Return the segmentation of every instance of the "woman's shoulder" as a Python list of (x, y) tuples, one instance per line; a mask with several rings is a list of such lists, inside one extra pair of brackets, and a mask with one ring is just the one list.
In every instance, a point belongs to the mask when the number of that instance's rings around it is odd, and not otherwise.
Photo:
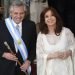
[(43, 35), (40, 31), (38, 34), (38, 36), (42, 36)]
[(42, 41), (42, 37), (43, 37), (41, 32), (39, 32), (37, 36), (37, 42), (41, 42)]
[(40, 32), (38, 34), (38, 38), (42, 38), (40, 39), (44, 38), (42, 37), (46, 35)]
[(72, 33), (71, 29), (66, 27), (62, 27), (64, 28), (62, 30), (66, 32), (71, 32)]
[(47, 34), (40, 32), (39, 31), (38, 36), (43, 36), (44, 35), (45, 36)]
[(74, 35), (70, 28), (65, 27), (64, 26), (62, 30), (65, 31), (65, 32), (67, 36), (71, 34), (72, 35)]

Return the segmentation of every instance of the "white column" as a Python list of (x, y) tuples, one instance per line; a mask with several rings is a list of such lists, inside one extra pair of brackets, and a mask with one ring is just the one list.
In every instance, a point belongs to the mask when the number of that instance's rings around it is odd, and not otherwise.
[(30, 19), (36, 23), (36, 24), (39, 23), (40, 19), (40, 15), (43, 9), (48, 6), (47, 1), (44, 3), (40, 0), (32, 0), (30, 4)]

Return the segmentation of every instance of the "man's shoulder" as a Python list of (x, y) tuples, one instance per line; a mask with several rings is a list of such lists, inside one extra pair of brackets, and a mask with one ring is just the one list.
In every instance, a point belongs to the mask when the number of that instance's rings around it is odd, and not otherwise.
[(30, 33), (34, 31), (36, 31), (36, 26), (35, 22), (34, 22), (30, 20), (26, 20), (22, 22), (24, 23), (22, 25), (24, 30), (30, 31)]
[(29, 19), (25, 19), (24, 18), (23, 23), (33, 23), (31, 24), (35, 23), (34, 24), (36, 23)]
[(4, 20), (0, 20), (0, 33), (4, 32), (5, 33), (7, 29), (6, 26), (5, 21)]
[(5, 20), (0, 20), (0, 23), (5, 23)]
[(36, 26), (35, 22), (34, 22), (30, 20), (23, 20), (23, 25), (26, 26), (31, 27), (35, 27)]
[(0, 27), (1, 27), (5, 25), (5, 21), (4, 20), (0, 20)]

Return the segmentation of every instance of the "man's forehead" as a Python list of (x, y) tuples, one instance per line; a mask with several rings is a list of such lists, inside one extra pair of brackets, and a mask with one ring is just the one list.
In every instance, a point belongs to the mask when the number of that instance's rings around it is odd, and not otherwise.
[(12, 11), (14, 12), (18, 12), (16, 11), (20, 12), (24, 12), (25, 10), (23, 6), (17, 7), (19, 6), (14, 6)]

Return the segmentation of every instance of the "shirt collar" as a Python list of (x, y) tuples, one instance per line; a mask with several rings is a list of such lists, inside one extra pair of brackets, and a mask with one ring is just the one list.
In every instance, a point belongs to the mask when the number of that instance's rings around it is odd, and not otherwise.
[(20, 28), (22, 24), (22, 22), (21, 22), (18, 24), (17, 24), (12, 20), (13, 23), (15, 27), (18, 25), (19, 25)]

